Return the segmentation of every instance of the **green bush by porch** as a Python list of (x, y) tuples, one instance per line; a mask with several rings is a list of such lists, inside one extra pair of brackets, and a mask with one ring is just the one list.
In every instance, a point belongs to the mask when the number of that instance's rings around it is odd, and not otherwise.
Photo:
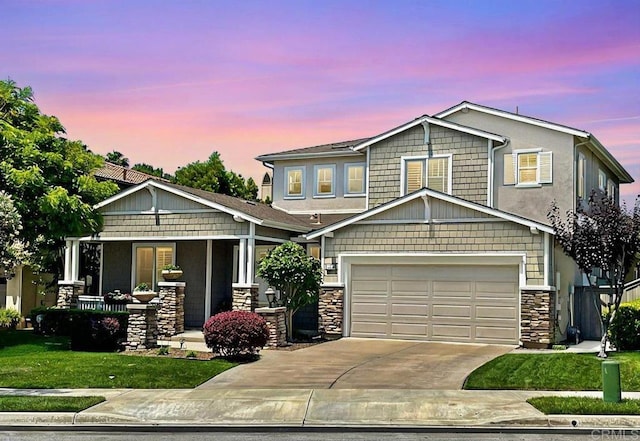
[(205, 361), (126, 355), (115, 353), (78, 352), (68, 350), (70, 340), (66, 337), (46, 337), (35, 335), (30, 331), (1, 331), (0, 336), (0, 343), (3, 347), (0, 351), (0, 387), (19, 388), (141, 388), (192, 388), (236, 365), (227, 361), (216, 359)]
[[(464, 389), (509, 389), (532, 390), (562, 390), (573, 391), (602, 389), (602, 374), (601, 367), (602, 359), (597, 358), (594, 354), (556, 353), (552, 354), (506, 354), (488, 362), (471, 373), (464, 385)], [(610, 358), (620, 362), (622, 391), (640, 391), (640, 356), (640, 352), (625, 352), (623, 353), (610, 353)]]

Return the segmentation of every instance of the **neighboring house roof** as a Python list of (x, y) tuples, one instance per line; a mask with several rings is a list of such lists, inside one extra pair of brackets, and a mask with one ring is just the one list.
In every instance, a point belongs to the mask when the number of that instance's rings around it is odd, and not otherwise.
[(427, 196), (439, 199), (444, 201), (450, 203), (474, 210), (544, 232), (554, 234), (553, 229), (549, 226), (520, 216), (463, 199), (433, 190), (424, 188), (378, 206), (374, 208), (314, 231), (306, 235), (307, 239), (313, 239), (376, 215), (383, 212), (418, 198)]
[(424, 115), (409, 122), (371, 138), (363, 140), (352, 147), (354, 151), (359, 151), (373, 144), (388, 138), (420, 124), (427, 123), (444, 127), (488, 139), (503, 143), (506, 142), (507, 138), (496, 134), (470, 127), (425, 115)]
[(263, 203), (250, 201), (226, 195), (193, 188), (152, 179), (123, 191), (98, 204), (93, 208), (101, 208), (115, 201), (138, 191), (145, 189), (149, 186), (167, 191), (194, 201), (211, 208), (219, 210), (244, 220), (268, 227), (284, 229), (300, 232), (305, 232), (312, 230), (310, 226), (298, 218), (285, 212), (273, 208)]
[(265, 173), (262, 180), (262, 185), (271, 185), (272, 183), (272, 179), (268, 172), (265, 172)]
[(557, 131), (578, 137), (587, 139), (591, 145), (592, 149), (600, 158), (618, 177), (622, 183), (631, 183), (635, 181), (631, 176), (609, 151), (601, 143), (594, 135), (586, 131), (555, 123), (532, 117), (522, 115), (469, 102), (464, 101), (459, 104), (434, 115), (437, 118), (445, 118), (450, 115), (459, 111), (472, 110), (505, 118)]
[(133, 185), (139, 184), (150, 179), (156, 179), (161, 181), (165, 181), (167, 180), (145, 173), (134, 170), (118, 165), (106, 161), (104, 166), (94, 171), (94, 176), (101, 179), (114, 181), (114, 182), (122, 184)]
[(361, 143), (369, 139), (370, 138), (362, 138), (364, 139), (359, 139), (315, 146), (300, 148), (261, 155), (254, 159), (264, 162), (267, 162), (275, 160), (296, 159), (302, 159), (311, 157), (326, 156), (350, 156), (356, 154), (352, 149), (352, 147)]

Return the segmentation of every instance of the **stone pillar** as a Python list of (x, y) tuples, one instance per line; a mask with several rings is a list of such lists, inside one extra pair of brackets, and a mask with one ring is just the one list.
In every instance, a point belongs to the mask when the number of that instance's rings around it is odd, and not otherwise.
[(125, 350), (129, 351), (142, 350), (157, 347), (158, 330), (157, 311), (157, 306), (154, 304), (148, 304), (132, 303), (127, 305), (127, 309), (129, 313), (127, 333), (127, 341), (125, 345)]
[(344, 285), (326, 285), (321, 287), (319, 295), (318, 311), (319, 313), (319, 332), (326, 336), (340, 337), (343, 333), (344, 297)]
[(555, 341), (555, 324), (556, 310), (555, 292), (539, 290), (521, 290), (521, 341), (523, 346), (529, 348), (549, 348)]
[(265, 307), (263, 308), (256, 308), (254, 312), (261, 316), (266, 320), (269, 331), (269, 338), (266, 347), (278, 347), (287, 345), (286, 326), (286, 307), (281, 307), (271, 308)]
[(232, 309), (253, 312), (258, 306), (258, 284), (244, 284), (234, 283), (232, 287), (233, 288), (232, 303)]
[(58, 281), (58, 293), (56, 306), (59, 308), (63, 308), (68, 309), (77, 307), (78, 297), (84, 290), (84, 281)]
[(184, 332), (184, 302), (186, 282), (158, 282), (159, 292), (158, 327), (158, 334), (163, 338), (167, 338)]

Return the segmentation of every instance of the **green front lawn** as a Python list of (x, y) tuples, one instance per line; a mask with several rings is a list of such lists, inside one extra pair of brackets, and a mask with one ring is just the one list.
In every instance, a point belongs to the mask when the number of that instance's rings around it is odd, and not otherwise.
[(105, 401), (105, 397), (95, 396), (69, 397), (50, 396), (0, 396), (0, 412), (79, 412), (102, 402)]
[[(464, 389), (510, 389), (533, 390), (602, 390), (602, 385), (601, 359), (592, 354), (560, 353), (546, 354), (517, 354), (509, 353), (492, 360), (471, 373), (464, 385)], [(621, 384), (623, 391), (640, 391), (640, 352), (609, 353), (609, 360), (616, 360), (620, 362)]]
[(566, 397), (549, 396), (545, 397), (538, 397), (527, 400), (528, 403), (532, 405), (537, 409), (546, 414), (592, 415), (640, 415), (640, 400), (623, 400), (619, 403), (604, 402), (601, 398), (581, 397)]
[(125, 355), (116, 353), (75, 352), (68, 350), (68, 339), (60, 337), (43, 337), (34, 335), (29, 331), (1, 331), (0, 336), (0, 387), (18, 388), (192, 388), (236, 365), (225, 360), (215, 359), (206, 361)]

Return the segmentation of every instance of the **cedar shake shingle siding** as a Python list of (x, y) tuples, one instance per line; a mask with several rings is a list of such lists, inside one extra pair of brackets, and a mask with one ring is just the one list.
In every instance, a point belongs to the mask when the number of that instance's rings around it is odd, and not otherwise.
[(237, 235), (248, 234), (248, 224), (234, 221), (231, 215), (219, 212), (212, 212), (208, 213), (186, 213), (157, 215), (158, 225), (156, 225), (156, 215), (151, 214), (123, 215), (110, 215), (104, 216), (104, 228), (100, 234), (100, 238), (119, 237), (148, 237), (169, 236), (174, 237), (185, 236)]
[(452, 173), (452, 194), (470, 201), (486, 205), (487, 195), (488, 143), (487, 139), (467, 134), (442, 127), (431, 125), (430, 129), (431, 151), (424, 143), (424, 130), (422, 126), (417, 126), (370, 146), (369, 171), (369, 209), (394, 199), (400, 197), (401, 173), (401, 156), (425, 156), (430, 155), (453, 154)]
[(448, 224), (378, 224), (360, 225), (356, 224), (334, 231), (334, 238), (326, 238), (325, 257), (336, 257), (341, 253), (519, 253), (526, 252), (526, 261), (527, 285), (543, 285), (544, 234), (531, 234), (528, 227), (506, 222), (491, 222)]

